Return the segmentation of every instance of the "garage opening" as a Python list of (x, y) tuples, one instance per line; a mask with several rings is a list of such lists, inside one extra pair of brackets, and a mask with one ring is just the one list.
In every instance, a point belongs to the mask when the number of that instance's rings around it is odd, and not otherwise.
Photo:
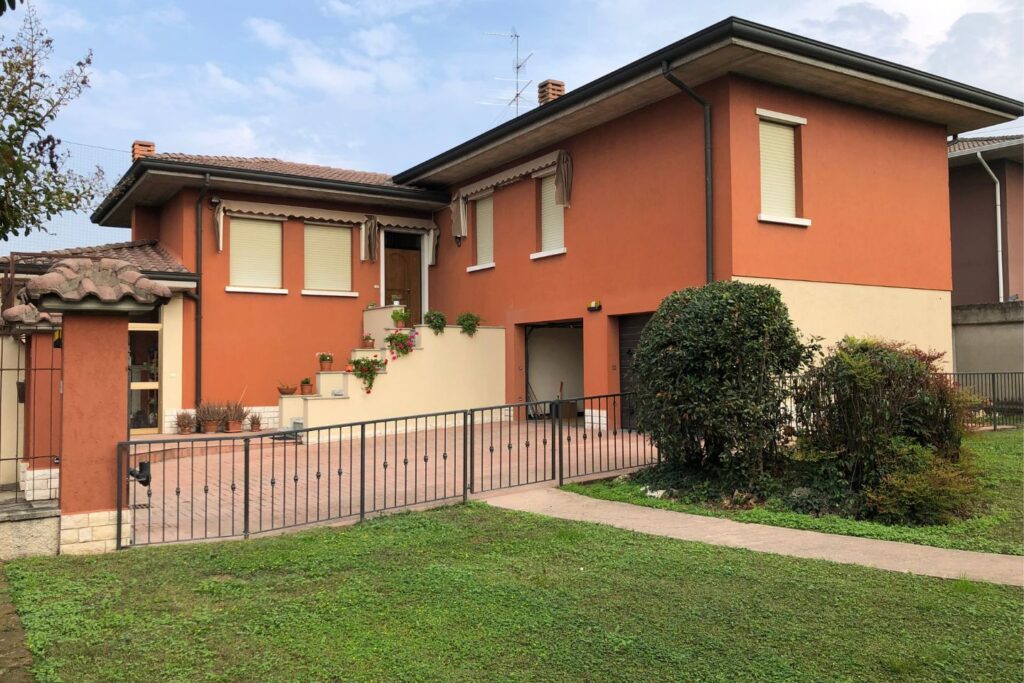
[[(557, 321), (526, 325), (526, 362), (527, 396), (529, 401), (553, 401), (569, 398), (576, 398), (583, 395), (583, 340), (582, 319), (566, 321)], [(571, 409), (566, 405), (562, 410)]]
[[(619, 353), (620, 391), (624, 394), (632, 393), (635, 388), (635, 381), (632, 370), (633, 359), (643, 328), (652, 317), (653, 313), (644, 313), (642, 314), (626, 315), (618, 317), (619, 329)], [(624, 411), (621, 417), (623, 429), (631, 429), (635, 428), (632, 411)]]

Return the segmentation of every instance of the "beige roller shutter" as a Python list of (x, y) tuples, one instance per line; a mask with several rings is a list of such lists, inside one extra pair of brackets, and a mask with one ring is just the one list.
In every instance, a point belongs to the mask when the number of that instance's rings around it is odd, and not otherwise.
[(236, 287), (270, 288), (275, 289), (282, 287), (282, 224), (276, 221), (248, 219), (232, 217), (229, 224), (230, 284)]
[(475, 201), (475, 231), (476, 253), (476, 265), (482, 265), (494, 263), (493, 246), (493, 197), (487, 197)]
[(344, 227), (306, 224), (305, 228), (304, 249), (304, 288), (308, 290), (352, 291), (352, 232), (350, 228)]
[(564, 248), (564, 208), (556, 203), (556, 186), (554, 174), (541, 178), (540, 199), (541, 209), (540, 213), (541, 223), (540, 251), (544, 252)]
[(784, 217), (796, 217), (796, 169), (795, 146), (795, 127), (770, 121), (760, 120), (761, 212), (766, 215)]

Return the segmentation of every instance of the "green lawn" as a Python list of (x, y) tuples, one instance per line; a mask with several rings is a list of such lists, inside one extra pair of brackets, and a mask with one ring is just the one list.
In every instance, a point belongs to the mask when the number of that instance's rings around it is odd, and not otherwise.
[(598, 498), (756, 523), (949, 548), (1020, 555), (1024, 555), (1024, 430), (975, 433), (968, 438), (965, 445), (976, 453), (989, 508), (985, 513), (958, 523), (940, 526), (918, 527), (889, 526), (873, 522), (853, 520), (835, 516), (817, 516), (760, 507), (747, 510), (730, 510), (708, 503), (655, 499), (642, 492), (642, 485), (626, 480), (607, 481), (590, 484), (567, 484), (565, 490)]
[(345, 529), (325, 529), (252, 541), (136, 549), (103, 556), (19, 560), (5, 567), (41, 681), (124, 681), (489, 680), (532, 681), (704, 680), (867, 681), (887, 680), (1018, 681), (1024, 663), (1021, 589), (963, 581), (947, 581), (644, 536), (604, 526), (562, 521), (471, 504), (384, 518)]

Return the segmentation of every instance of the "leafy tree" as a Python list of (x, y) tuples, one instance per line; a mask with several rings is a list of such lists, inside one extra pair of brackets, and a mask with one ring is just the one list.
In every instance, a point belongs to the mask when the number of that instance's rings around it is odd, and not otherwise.
[(778, 291), (771, 286), (722, 281), (673, 293), (665, 298), (641, 335), (633, 365), (636, 380), (637, 424), (650, 436), (664, 459), (676, 464), (713, 470), (728, 478), (748, 483), (780, 464), (780, 442), (786, 421), (784, 377), (802, 369), (811, 359), (818, 346), (802, 342)]
[(45, 222), (59, 213), (87, 208), (101, 189), (103, 180), (102, 172), (98, 167), (93, 175), (85, 176), (68, 168), (69, 153), (61, 147), (61, 141), (46, 131), (60, 112), (89, 86), (88, 69), (92, 61), (91, 52), (55, 78), (45, 71), (54, 46), (32, 7), (28, 6), (20, 29), (12, 41), (8, 42), (0, 35), (0, 239), (6, 240), (11, 236), (25, 235), (35, 230), (46, 231)]
[(14, 11), (17, 1), (18, 0), (0, 0), (0, 16), (2, 16), (8, 9)]

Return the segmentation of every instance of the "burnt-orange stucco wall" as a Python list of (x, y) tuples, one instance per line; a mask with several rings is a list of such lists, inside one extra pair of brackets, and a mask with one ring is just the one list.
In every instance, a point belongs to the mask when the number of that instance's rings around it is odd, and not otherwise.
[[(739, 276), (746, 276), (949, 291), (952, 287), (945, 129), (938, 126), (745, 79), (735, 77), (729, 82), (732, 227), (732, 271)], [(758, 107), (807, 119), (807, 124), (799, 127), (803, 215), (813, 223), (807, 228), (758, 222), (760, 203), (759, 119), (755, 111)]]
[[(430, 270), (430, 306), (453, 319), (462, 310), (482, 315), (483, 323), (506, 327), (506, 396), (509, 401), (525, 400), (525, 324), (576, 319), (583, 320), (584, 391), (590, 395), (618, 390), (618, 336), (616, 315), (653, 311), (668, 292), (705, 283), (703, 127), (701, 108), (683, 94), (652, 105), (563, 141), (556, 147), (572, 154), (574, 171), (572, 206), (564, 211), (565, 254), (531, 261), (530, 254), (539, 251), (537, 181), (528, 177), (494, 191), (494, 269), (466, 272), (476, 262), (473, 234), (457, 248), (451, 235), (447, 209), (436, 216), (442, 235), (437, 266)], [(726, 83), (723, 79), (700, 89), (716, 106), (714, 133), (719, 179), (728, 177)], [(716, 234), (721, 251), (716, 263), (716, 278), (728, 278), (728, 188), (720, 179), (715, 185), (724, 198), (716, 216)], [(597, 299), (604, 308), (595, 314), (587, 311), (588, 302)], [(511, 163), (509, 167), (550, 151), (542, 150)]]
[(128, 315), (103, 315), (79, 313), (65, 313), (63, 320), (64, 391), (62, 412), (63, 434), (60, 504), (63, 515), (115, 509), (117, 485), (116, 444), (127, 437), (127, 411)]
[(24, 419), (24, 455), (31, 469), (54, 467), (52, 458), (61, 454), (61, 380), (62, 350), (54, 347), (53, 333), (48, 331), (29, 335), (27, 339), (26, 370), (24, 374), (25, 388)]
[[(225, 218), (224, 251), (217, 252), (212, 209), (207, 201), (203, 210), (203, 347), (202, 384), (204, 401), (241, 400), (249, 406), (277, 404), (277, 382), (296, 384), (304, 377), (313, 377), (318, 369), (317, 352), (334, 352), (336, 367), (343, 365), (362, 334), (362, 312), (370, 302), (379, 303), (380, 263), (359, 261), (359, 231), (353, 227), (353, 290), (360, 293), (358, 298), (301, 295), (304, 284), (304, 223), (300, 220), (284, 221), (282, 237), (282, 286), (288, 294), (241, 293), (224, 291), (230, 285), (230, 217)], [(160, 229), (161, 241), (191, 270), (195, 270), (195, 190), (184, 190), (163, 208)], [(194, 406), (194, 301), (184, 300), (183, 406)], [(293, 201), (294, 205), (366, 213), (410, 215), (407, 211), (337, 203)], [(220, 198), (283, 204), (289, 201), (271, 197), (217, 193)]]

